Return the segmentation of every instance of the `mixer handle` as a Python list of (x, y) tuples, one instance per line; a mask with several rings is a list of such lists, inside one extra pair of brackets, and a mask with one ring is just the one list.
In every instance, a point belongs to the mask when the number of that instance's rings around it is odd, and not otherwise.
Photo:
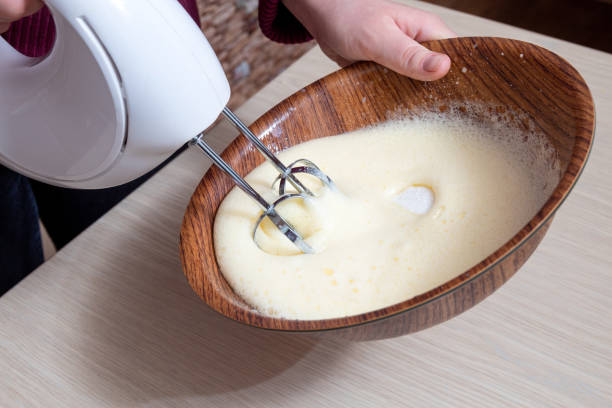
[(1, 38), (0, 43), (0, 163), (31, 177), (53, 184), (79, 188), (98, 188), (122, 184), (144, 174), (159, 164), (186, 142), (213, 123), (227, 103), (230, 94), (229, 85), (218, 59), (199, 28), (176, 0), (46, 0), (56, 25), (56, 38), (51, 52), (44, 58), (24, 57)]
[(0, 36), (0, 70), (4, 71), (6, 70), (23, 68), (34, 63), (35, 58), (30, 58), (23, 55), (14, 49), (4, 38)]

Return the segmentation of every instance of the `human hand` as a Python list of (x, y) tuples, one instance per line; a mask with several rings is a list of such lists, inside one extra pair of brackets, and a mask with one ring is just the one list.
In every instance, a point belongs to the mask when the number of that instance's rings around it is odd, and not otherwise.
[(418, 43), (423, 41), (447, 38), (457, 36), (444, 23), (440, 18), (433, 14), (386, 0), (282, 0), (286, 7), (292, 12), (316, 39), (325, 54), (340, 65), (344, 66), (359, 60), (374, 61), (399, 73), (418, 80), (430, 81), (441, 78), (448, 72), (451, 62), (447, 55), (430, 51)]
[(0, 0), (0, 33), (4, 33), (8, 30), (12, 22), (35, 13), (41, 8), (43, 4), (41, 0)]

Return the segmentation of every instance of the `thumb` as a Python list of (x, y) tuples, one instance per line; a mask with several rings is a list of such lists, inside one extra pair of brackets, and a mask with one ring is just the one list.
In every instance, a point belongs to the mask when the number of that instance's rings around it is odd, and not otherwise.
[(444, 76), (449, 71), (451, 63), (450, 59), (447, 55), (430, 51), (411, 38), (396, 26), (393, 26), (377, 37), (371, 53), (372, 60), (397, 72), (417, 80), (430, 81), (438, 79)]
[(22, 18), (33, 14), (43, 7), (43, 4), (41, 0), (0, 0), (0, 24), (5, 25), (13, 21), (16, 21)]

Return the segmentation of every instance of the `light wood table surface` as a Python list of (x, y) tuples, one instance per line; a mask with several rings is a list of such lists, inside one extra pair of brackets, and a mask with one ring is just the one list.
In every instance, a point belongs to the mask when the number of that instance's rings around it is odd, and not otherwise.
[[(188, 150), (7, 294), (0, 299), (0, 406), (51, 407), (146, 406), (298, 407), (429, 406), (611, 407), (612, 397), (612, 55), (446, 9), (410, 2), (440, 14), (459, 35), (486, 35), (510, 37), (537, 43), (565, 57), (583, 74), (594, 96), (597, 110), (597, 135), (590, 161), (575, 190), (559, 212), (540, 248), (513, 279), (485, 301), (453, 320), (416, 334), (378, 342), (354, 343), (257, 331), (228, 321), (209, 310), (189, 288), (179, 262), (178, 239), (183, 213), (193, 190), (210, 164), (197, 150)], [(248, 124), (282, 98), (336, 68), (315, 48), (237, 111)], [(222, 149), (237, 133), (222, 123), (209, 133), (215, 147)]]

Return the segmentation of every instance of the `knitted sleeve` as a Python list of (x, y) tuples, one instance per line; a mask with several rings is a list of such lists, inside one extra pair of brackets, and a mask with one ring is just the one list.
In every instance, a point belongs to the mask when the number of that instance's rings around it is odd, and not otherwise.
[(281, 0), (259, 0), (259, 24), (264, 35), (274, 41), (287, 44), (291, 44), (309, 41), (313, 38), (307, 30), (298, 20), (283, 4)]

